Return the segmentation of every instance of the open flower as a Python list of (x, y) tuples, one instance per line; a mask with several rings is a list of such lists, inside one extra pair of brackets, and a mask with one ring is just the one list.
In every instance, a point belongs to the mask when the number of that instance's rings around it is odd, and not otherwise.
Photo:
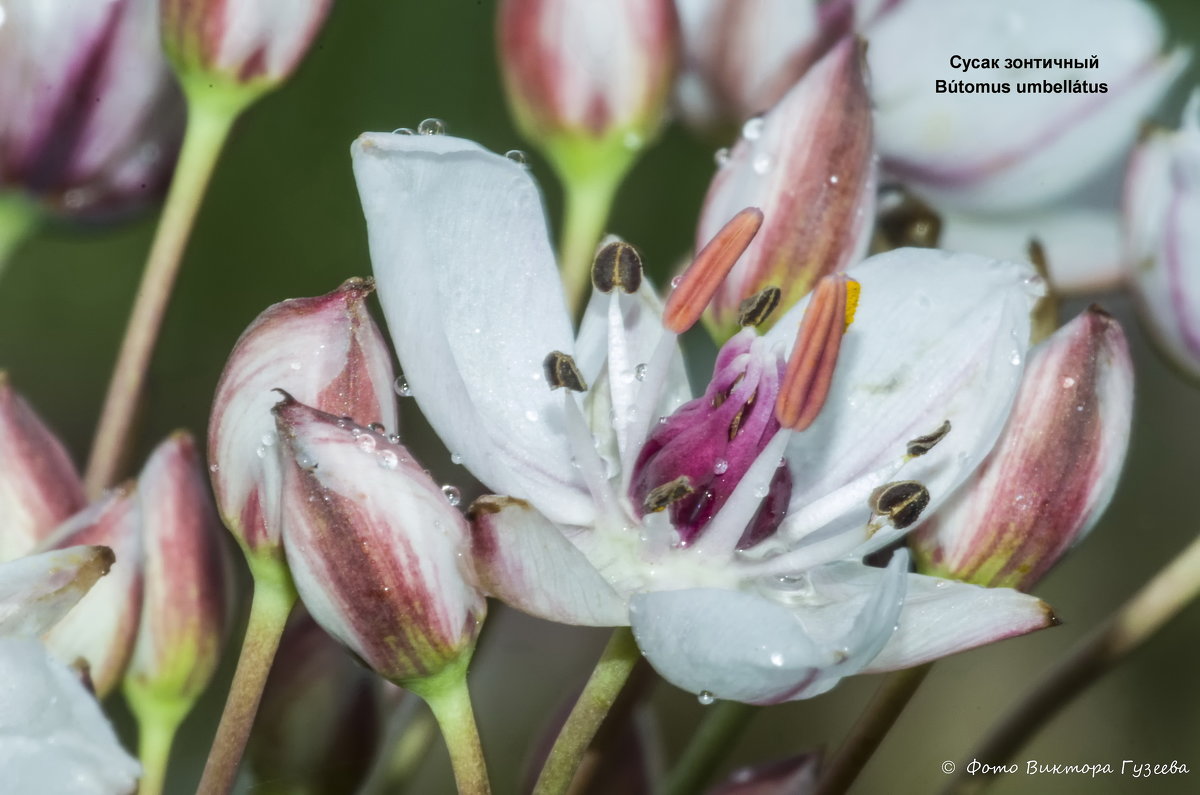
[[(705, 395), (690, 401), (675, 338), (694, 323), (761, 223), (761, 213), (744, 210), (714, 237), (662, 307), (629, 247), (619, 241), (601, 250), (592, 276), (596, 289), (576, 335), (565, 309), (536, 186), (525, 169), (468, 141), (366, 133), (352, 148), (382, 303), (412, 391), (435, 430), (489, 488), (509, 496), (483, 498), (472, 507), (477, 572), (491, 593), (532, 614), (571, 624), (631, 625), (646, 656), (666, 679), (692, 692), (758, 703), (807, 697), (828, 689), (847, 674), (905, 667), (1053, 622), (1044, 603), (1013, 591), (963, 585), (907, 573), (907, 555), (899, 552), (884, 570), (857, 561), (898, 539), (961, 484), (989, 451), (1004, 423), (1022, 373), (1032, 305), (1042, 290), (1031, 269), (1017, 264), (911, 249), (882, 255), (825, 280), (765, 335), (750, 327), (725, 345)], [(745, 308), (746, 323), (760, 323), (778, 298), (767, 291)]]

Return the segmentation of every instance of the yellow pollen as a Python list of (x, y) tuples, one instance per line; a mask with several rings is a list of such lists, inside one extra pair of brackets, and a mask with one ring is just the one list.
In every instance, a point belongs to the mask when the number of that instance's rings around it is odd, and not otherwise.
[(854, 320), (858, 304), (861, 291), (861, 284), (852, 278), (847, 277), (846, 282), (845, 324), (843, 331), (849, 328)]

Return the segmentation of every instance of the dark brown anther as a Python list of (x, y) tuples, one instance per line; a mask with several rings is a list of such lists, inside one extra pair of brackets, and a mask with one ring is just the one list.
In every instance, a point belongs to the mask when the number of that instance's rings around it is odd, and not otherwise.
[(917, 437), (908, 442), (907, 449), (907, 455), (911, 457), (918, 457), (926, 454), (944, 438), (948, 434), (951, 429), (951, 424), (949, 420), (945, 420), (940, 427), (931, 433)]
[(646, 496), (643, 502), (643, 508), (646, 513), (653, 513), (662, 511), (674, 503), (694, 493), (695, 489), (689, 477), (681, 476), (669, 482), (652, 489)]
[(545, 357), (543, 363), (546, 379), (551, 389), (566, 388), (576, 392), (583, 392), (587, 390), (587, 385), (572, 357), (559, 351), (553, 351)]
[(911, 246), (929, 248), (936, 248), (941, 237), (942, 225), (940, 217), (932, 207), (903, 190), (893, 190), (881, 196), (876, 230), (877, 238), (874, 248), (879, 251)]
[(739, 303), (738, 318), (739, 325), (743, 327), (757, 327), (766, 321), (778, 306), (782, 295), (781, 289), (775, 286), (769, 286)]
[(642, 283), (643, 267), (640, 255), (633, 246), (621, 241), (616, 241), (603, 246), (595, 257), (592, 269), (592, 282), (595, 288), (605, 293), (609, 293), (618, 288), (629, 294), (636, 293)]
[(902, 529), (910, 526), (915, 523), (929, 502), (930, 496), (926, 487), (917, 481), (901, 481), (886, 484), (876, 489), (872, 494), (869, 501), (871, 509), (876, 513), (888, 517), (895, 528)]

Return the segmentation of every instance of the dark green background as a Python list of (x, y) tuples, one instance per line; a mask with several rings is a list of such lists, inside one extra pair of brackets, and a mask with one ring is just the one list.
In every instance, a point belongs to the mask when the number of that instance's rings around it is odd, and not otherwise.
[[(387, 130), (440, 116), (454, 134), (476, 139), (496, 151), (523, 146), (506, 115), (494, 61), (491, 3), (345, 0), (337, 4), (325, 34), (295, 80), (246, 114), (221, 161), (190, 247), (153, 367), (138, 457), (176, 426), (202, 434), (215, 381), (234, 339), (259, 311), (282, 298), (327, 292), (349, 276), (369, 273), (364, 228), (349, 166), (348, 145), (362, 130)], [(1195, 534), (1200, 394), (1171, 377), (1146, 348), (1144, 334), (1128, 321), (1140, 374), (1133, 448), (1114, 506), (1091, 538), (1036, 590), (1065, 620), (1058, 629), (956, 657), (938, 665), (860, 784), (859, 793), (928, 792), (944, 780), (938, 766), (967, 752), (992, 717)], [(82, 460), (153, 228), (152, 217), (116, 230), (86, 235), (51, 229), (19, 251), (0, 285), (0, 363)], [(996, 793), (1200, 792), (1200, 611), (1194, 605), (1135, 657), (1063, 713), (1019, 757), (1060, 763), (1186, 762), (1195, 773), (1143, 782), (1117, 777), (1007, 778)], [(473, 675), (480, 721), (498, 792), (512, 792), (532, 732), (581, 682), (606, 633), (556, 627), (496, 608)], [(610, 227), (641, 247), (652, 269), (662, 275), (690, 245), (696, 211), (713, 168), (712, 150), (673, 127), (646, 155), (621, 193)], [(878, 682), (873, 677), (849, 680), (829, 696), (773, 709), (757, 721), (732, 754), (738, 762), (765, 760), (840, 739)], [(693, 697), (662, 686), (658, 692), (668, 750), (677, 750), (703, 711)], [(191, 789), (214, 716), (202, 713), (186, 725), (176, 791)], [(1191, 0), (1161, 0), (1175, 40), (1200, 43), (1200, 19)], [(417, 443), (437, 477), (465, 485), (468, 477), (435, 447)], [(447, 792), (449, 779), (444, 753), (438, 750), (416, 792)], [(533, 160), (556, 218), (559, 193), (542, 161)], [(404, 406), (408, 441), (421, 434), (414, 406)], [(1124, 320), (1130, 319), (1128, 301), (1116, 295), (1102, 300)], [(224, 692), (206, 698), (210, 714)]]

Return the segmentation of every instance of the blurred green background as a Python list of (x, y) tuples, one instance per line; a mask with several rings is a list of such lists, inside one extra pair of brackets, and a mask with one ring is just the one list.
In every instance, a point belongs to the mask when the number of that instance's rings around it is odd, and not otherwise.
[[(450, 133), (472, 138), (495, 150), (525, 147), (507, 118), (494, 61), (492, 2), (391, 0), (357, 0), (338, 3), (317, 48), (291, 83), (247, 113), (221, 161), (190, 247), (153, 367), (137, 460), (171, 429), (185, 427), (202, 436), (215, 382), (234, 340), (257, 312), (283, 298), (327, 292), (349, 276), (369, 274), (365, 232), (349, 166), (348, 145), (360, 131), (416, 126), (425, 116), (445, 119)], [(1114, 504), (1092, 537), (1037, 589), (1065, 621), (1059, 628), (940, 662), (859, 783), (859, 793), (923, 793), (942, 784), (941, 761), (958, 759), (972, 747), (992, 717), (1195, 535), (1200, 523), (1191, 503), (1200, 470), (1200, 393), (1171, 376), (1149, 351), (1123, 296), (1105, 296), (1102, 302), (1125, 321), (1133, 342), (1140, 380), (1132, 451)], [(50, 230), (20, 250), (0, 284), (0, 364), (82, 461), (153, 228), (153, 217), (113, 231), (86, 235)], [(1006, 777), (997, 793), (1200, 793), (1200, 609), (1193, 605), (1150, 644), (1056, 719), (1018, 758), (1055, 763), (1185, 762), (1192, 774), (1139, 781), (1115, 776)], [(499, 793), (515, 792), (528, 745), (548, 715), (580, 686), (607, 633), (552, 626), (496, 607), (473, 674), (481, 728)], [(712, 149), (674, 127), (645, 155), (621, 193), (610, 228), (641, 247), (650, 268), (662, 276), (690, 246), (695, 216), (713, 167)], [(840, 740), (879, 682), (863, 676), (818, 699), (770, 709), (761, 716), (730, 755), (731, 763), (762, 761)], [(194, 787), (225, 687), (218, 682), (206, 697), (207, 708), (186, 723), (173, 792)], [(677, 752), (704, 711), (694, 698), (663, 685), (656, 692), (669, 752)], [(404, 431), (439, 479), (467, 486), (469, 477), (424, 436), (414, 405), (405, 402)], [(1176, 41), (1200, 43), (1200, 18), (1194, 0), (1160, 0)], [(434, 793), (450, 791), (447, 760), (439, 748), (413, 791)], [(553, 218), (559, 214), (559, 192), (542, 160), (532, 158)], [(1174, 121), (1182, 90), (1165, 118)]]

